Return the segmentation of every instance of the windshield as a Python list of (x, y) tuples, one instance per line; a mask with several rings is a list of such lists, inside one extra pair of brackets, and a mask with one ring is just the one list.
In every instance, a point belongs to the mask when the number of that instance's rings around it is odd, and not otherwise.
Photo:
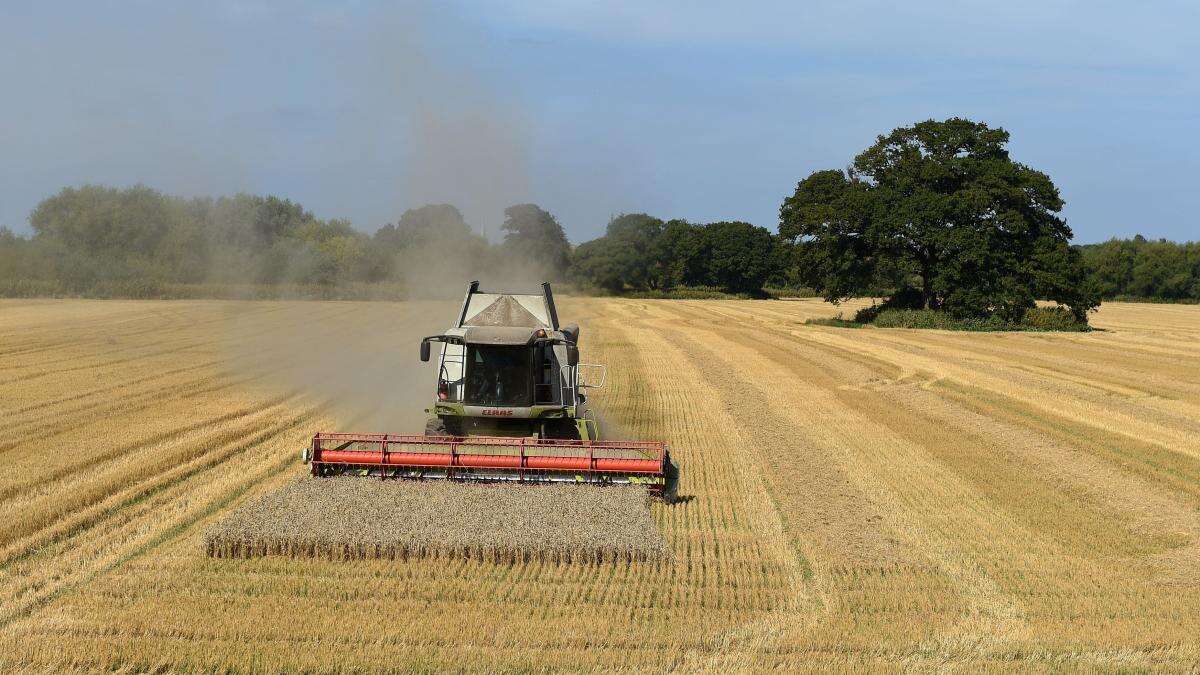
[(467, 370), (465, 402), (472, 405), (527, 406), (532, 405), (532, 385), (531, 350), (525, 346), (499, 346), (467, 345)]

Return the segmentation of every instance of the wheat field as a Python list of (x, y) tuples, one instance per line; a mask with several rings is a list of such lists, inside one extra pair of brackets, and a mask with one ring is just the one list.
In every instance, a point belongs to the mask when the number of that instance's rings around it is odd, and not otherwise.
[[(474, 560), (215, 559), (204, 554), (204, 534), (223, 517), (303, 474), (298, 452), (315, 430), (411, 431), (411, 404), (432, 394), (432, 374), (387, 378), (389, 360), (416, 361), (415, 324), (447, 323), (451, 315), (419, 303), (5, 300), (0, 308), (0, 669), (24, 671), (107, 670), (635, 669), (640, 670), (1197, 670), (1200, 659), (1200, 307), (1107, 303), (1092, 320), (1101, 330), (1084, 334), (978, 334), (805, 326), (803, 320), (847, 310), (815, 301), (671, 301), (567, 298), (559, 304), (563, 320), (582, 324), (584, 361), (609, 364), (608, 386), (594, 394), (607, 426), (628, 437), (666, 440), (682, 466), (681, 503), (651, 507), (671, 557), (668, 563), (579, 564), (533, 560), (500, 565)], [(417, 394), (361, 396), (381, 384)], [(371, 411), (346, 401), (378, 400)], [(335, 366), (313, 367), (325, 355)]]

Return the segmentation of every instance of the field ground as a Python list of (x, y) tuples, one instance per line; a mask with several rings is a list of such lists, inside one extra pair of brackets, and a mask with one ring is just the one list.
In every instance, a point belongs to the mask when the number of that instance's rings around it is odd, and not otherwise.
[[(380, 386), (377, 378), (360, 387), (337, 378), (400, 355), (415, 362), (417, 344), (405, 327), (431, 315), (431, 308), (412, 304), (177, 301), (0, 301), (0, 669), (321, 669), (330, 667), (740, 669), (918, 668), (1195, 670), (1200, 667), (1200, 307), (1109, 303), (1093, 319), (1101, 331), (1085, 334), (989, 334), (842, 329), (803, 325), (804, 319), (838, 311), (818, 301), (681, 301), (566, 299), (560, 314), (583, 325), (584, 360), (609, 364), (609, 385), (595, 395), (610, 424), (629, 436), (666, 439), (683, 466), (683, 504), (653, 506), (653, 514), (675, 557), (671, 564), (579, 565), (367, 561), (346, 563), (278, 558), (220, 561), (203, 555), (203, 532), (224, 513), (303, 472), (298, 451), (317, 428), (377, 431), (375, 415), (338, 406), (339, 393)], [(366, 360), (307, 375), (295, 355), (344, 352)], [(384, 381), (390, 387), (432, 392), (432, 373)]]

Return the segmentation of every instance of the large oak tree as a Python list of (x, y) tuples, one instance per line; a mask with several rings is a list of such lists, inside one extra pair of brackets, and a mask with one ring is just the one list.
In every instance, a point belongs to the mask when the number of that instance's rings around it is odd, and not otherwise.
[(804, 179), (781, 207), (780, 235), (798, 244), (801, 276), (832, 302), (869, 295), (881, 288), (893, 289), (892, 304), (945, 310), (960, 317), (998, 315), (1015, 321), (1038, 299), (1054, 300), (1070, 308), (1080, 320), (1099, 303), (1088, 285), (1079, 253), (1070, 244), (1072, 231), (1058, 215), (1064, 203), (1048, 175), (1012, 160), (1007, 152), (1008, 131), (959, 118), (939, 122), (932, 120), (897, 129), (857, 156), (850, 169), (819, 171)]

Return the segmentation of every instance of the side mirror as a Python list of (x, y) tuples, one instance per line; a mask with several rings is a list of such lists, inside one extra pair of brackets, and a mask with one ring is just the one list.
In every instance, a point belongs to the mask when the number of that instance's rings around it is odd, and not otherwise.
[(420, 360), (423, 362), (428, 362), (430, 359), (430, 342), (427, 340), (422, 340), (420, 348)]
[(578, 346), (580, 334), (580, 327), (576, 324), (569, 324), (561, 329), (569, 342)]

